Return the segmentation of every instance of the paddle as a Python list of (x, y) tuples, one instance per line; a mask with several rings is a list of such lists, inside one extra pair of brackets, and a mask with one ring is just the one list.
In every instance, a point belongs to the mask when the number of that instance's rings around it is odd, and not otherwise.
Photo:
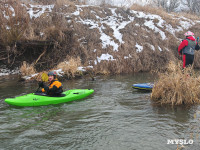
[[(42, 73), (41, 78), (42, 78), (42, 82), (47, 82), (48, 80), (48, 75), (46, 73)], [(37, 93), (40, 87), (38, 87), (38, 89), (36, 91)]]
[(45, 73), (44, 72), (41, 76), (43, 82), (47, 82), (48, 80), (48, 75)]

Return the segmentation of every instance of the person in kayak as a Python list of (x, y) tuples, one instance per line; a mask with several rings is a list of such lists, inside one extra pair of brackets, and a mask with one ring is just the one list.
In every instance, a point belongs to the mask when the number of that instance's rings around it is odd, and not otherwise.
[(179, 46), (178, 48), (178, 52), (181, 57), (182, 55), (183, 64), (183, 68), (187, 67), (188, 66), (193, 64), (194, 58), (194, 50), (199, 50), (200, 48), (198, 44), (198, 43), (194, 37), (194, 33), (190, 31), (189, 31), (184, 34), (186, 38), (183, 40), (182, 41)]
[(62, 83), (57, 80), (57, 77), (56, 72), (50, 71), (48, 74), (48, 78), (49, 82), (48, 85), (45, 85), (44, 82), (39, 82), (39, 87), (42, 87), (42, 91), (41, 89), (42, 92), (48, 94), (46, 95), (57, 96), (61, 95), (62, 91), (63, 93)]

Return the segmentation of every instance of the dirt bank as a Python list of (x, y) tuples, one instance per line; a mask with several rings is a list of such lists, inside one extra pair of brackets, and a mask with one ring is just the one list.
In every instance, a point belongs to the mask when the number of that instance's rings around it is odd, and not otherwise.
[[(128, 9), (109, 7), (78, 5), (64, 5), (60, 4), (44, 5), (39, 5), (23, 4), (18, 1), (11, 1), (6, 3), (0, 1), (0, 20), (2, 23), (0, 26), (0, 64), (3, 64), (10, 68), (21, 67), (24, 61), (33, 66), (36, 72), (53, 69), (58, 69), (58, 65), (64, 61), (66, 66), (71, 58), (77, 59), (80, 58), (80, 66), (92, 66), (94, 73), (113, 74), (157, 70), (163, 69), (165, 65), (171, 60), (181, 59), (178, 55), (177, 48), (182, 38), (184, 38), (183, 34), (188, 30), (194, 31), (195, 35), (199, 35), (199, 18), (192, 16), (183, 17), (181, 14), (169, 14), (164, 12), (156, 11), (149, 10), (149, 12), (143, 12), (141, 7), (132, 7), (132, 9)], [(200, 68), (200, 60), (195, 58), (195, 67)], [(197, 52), (196, 57), (198, 58), (200, 54)]]

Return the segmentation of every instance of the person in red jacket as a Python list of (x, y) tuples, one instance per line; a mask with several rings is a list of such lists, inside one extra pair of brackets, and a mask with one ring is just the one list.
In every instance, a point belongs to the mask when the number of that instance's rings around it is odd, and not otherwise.
[(181, 57), (182, 55), (183, 63), (183, 68), (187, 67), (188, 66), (193, 64), (194, 58), (194, 52), (195, 50), (199, 50), (200, 48), (198, 44), (198, 43), (194, 37), (194, 33), (190, 31), (189, 31), (184, 34), (186, 37), (180, 44), (178, 48), (178, 52)]

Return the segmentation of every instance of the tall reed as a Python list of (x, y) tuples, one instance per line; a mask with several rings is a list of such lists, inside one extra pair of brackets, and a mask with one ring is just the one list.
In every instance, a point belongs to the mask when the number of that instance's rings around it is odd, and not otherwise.
[(78, 72), (78, 67), (82, 66), (81, 65), (81, 61), (79, 57), (75, 58), (71, 57), (69, 58), (65, 61), (60, 63), (57, 65), (57, 69), (62, 69), (62, 71), (63, 71), (65, 75), (67, 75), (68, 78), (75, 77), (76, 74), (80, 74), (79, 70)]
[(159, 104), (163, 105), (165, 104), (174, 106), (177, 105), (188, 105), (199, 104), (200, 102), (200, 76), (197, 76), (197, 74), (193, 69), (192, 67), (188, 67), (183, 70), (180, 62), (178, 63), (171, 62), (168, 64), (167, 71), (164, 73), (160, 73), (159, 75), (159, 79), (155, 84), (152, 91), (151, 98), (153, 101)]
[(23, 61), (23, 63), (21, 67), (20, 66), (20, 71), (23, 76), (35, 74), (36, 72), (33, 64), (29, 64), (25, 61)]

